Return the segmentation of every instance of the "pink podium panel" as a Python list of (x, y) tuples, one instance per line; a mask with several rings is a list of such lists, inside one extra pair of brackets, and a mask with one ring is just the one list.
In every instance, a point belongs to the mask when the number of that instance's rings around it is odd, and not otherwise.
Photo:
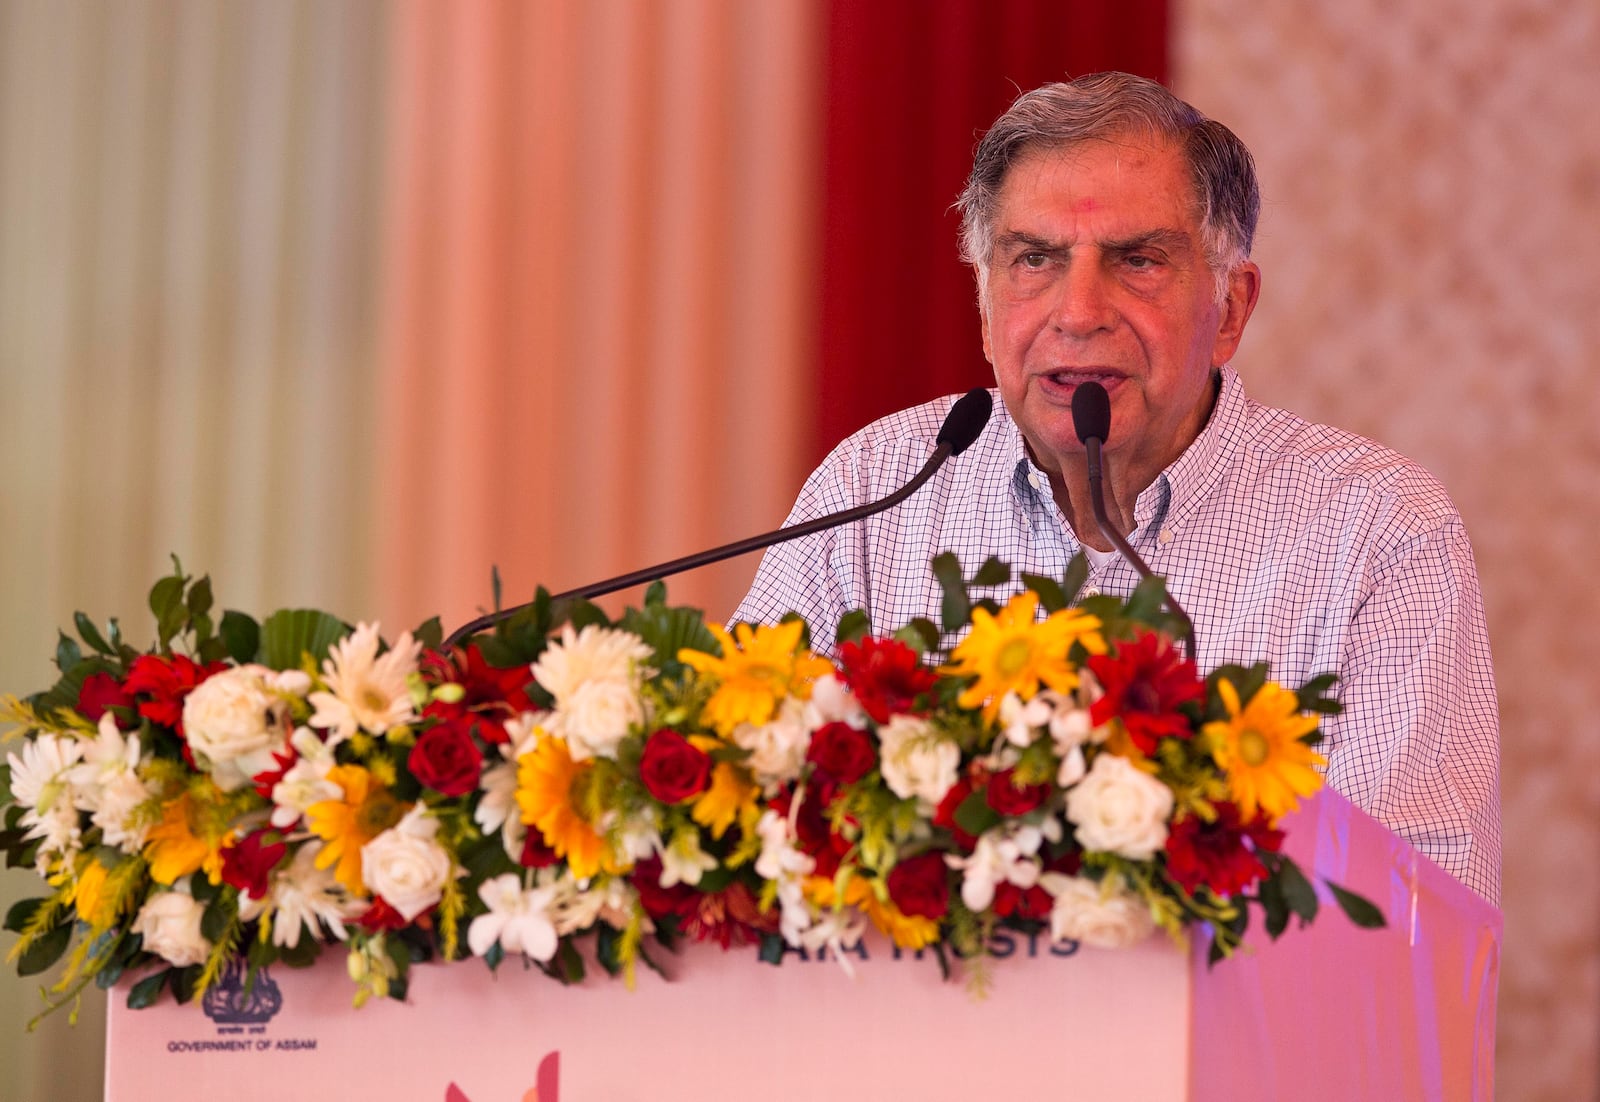
[(729, 953), (698, 945), (669, 960), (670, 980), (641, 969), (635, 991), (602, 976), (570, 988), (509, 962), (494, 976), (476, 962), (415, 968), (408, 1004), (377, 1000), (356, 1011), (338, 952), (308, 972), (275, 968), (247, 1004), (125, 1009), (125, 988), (114, 994), (108, 1028), (108, 1102), (396, 1099), (459, 1102), (585, 1102), (758, 1097), (768, 1102), (837, 1096), (929, 1100), (1010, 1097), (1028, 1091), (1086, 1100), (1435, 1099), (1491, 1098), (1493, 1017), (1500, 931), (1499, 914), (1336, 797), (1324, 797), (1292, 827), (1298, 859), (1373, 898), (1391, 919), (1387, 931), (1359, 931), (1332, 907), (1312, 926), (1208, 971), (1199, 948), (1187, 954), (1160, 936), (1130, 951), (1075, 949), (1015, 933), (997, 937), (986, 996), (941, 978), (937, 964), (870, 938), (847, 962), (790, 955), (780, 968), (758, 962), (752, 949)]

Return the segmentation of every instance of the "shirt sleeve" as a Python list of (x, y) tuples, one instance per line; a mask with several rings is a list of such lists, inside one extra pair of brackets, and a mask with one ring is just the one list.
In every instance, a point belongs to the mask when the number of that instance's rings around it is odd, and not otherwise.
[(1329, 783), (1413, 845), (1419, 851), (1492, 902), (1499, 902), (1501, 859), (1498, 708), (1480, 590), (1470, 548), (1460, 518), (1453, 513), (1441, 526), (1405, 536), (1391, 552), (1380, 554), (1368, 569), (1369, 589), (1354, 612), (1341, 671), (1341, 714), (1324, 723)]

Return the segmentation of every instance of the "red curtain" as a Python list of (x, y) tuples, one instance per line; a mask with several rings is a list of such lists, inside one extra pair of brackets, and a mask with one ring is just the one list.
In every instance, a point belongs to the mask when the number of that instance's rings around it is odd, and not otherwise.
[(1122, 69), (1165, 82), (1168, 78), (1168, 1), (1152, 0), (829, 0), (826, 29), (821, 283), (815, 431), (808, 461), (815, 463), (840, 439), (879, 416), (933, 397), (993, 383), (982, 354), (972, 275), (957, 259), (958, 218), (952, 206), (964, 182), (978, 136), (1021, 91), (1043, 83), (1108, 69)]

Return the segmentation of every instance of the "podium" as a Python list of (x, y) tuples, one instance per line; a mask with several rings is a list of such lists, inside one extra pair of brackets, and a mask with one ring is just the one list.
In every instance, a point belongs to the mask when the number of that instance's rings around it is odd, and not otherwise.
[(378, 999), (357, 1010), (337, 946), (309, 971), (273, 968), (250, 1006), (125, 1008), (126, 983), (112, 994), (108, 1025), (107, 1102), (229, 1098), (231, 1102), (373, 1099), (503, 1102), (865, 1098), (935, 1100), (1030, 1097), (1157, 1102), (1389, 1099), (1492, 1100), (1495, 999), (1503, 924), (1499, 912), (1334, 793), (1323, 792), (1287, 821), (1287, 850), (1315, 880), (1327, 877), (1366, 896), (1384, 910), (1389, 926), (1377, 931), (1357, 929), (1329, 902), (1311, 928), (1290, 930), (1276, 943), (1254, 929), (1242, 954), (1208, 969), (1200, 940), (1185, 952), (1160, 933), (1139, 947), (1117, 951), (1061, 946), (1012, 932), (996, 937), (982, 998), (963, 982), (942, 980), (937, 962), (870, 938), (844, 961), (790, 954), (779, 968), (758, 961), (755, 952), (689, 944), (679, 956), (657, 951), (668, 979), (641, 967), (634, 991), (594, 970), (585, 984), (567, 988), (510, 960), (493, 975), (479, 962), (414, 967), (408, 1004)]

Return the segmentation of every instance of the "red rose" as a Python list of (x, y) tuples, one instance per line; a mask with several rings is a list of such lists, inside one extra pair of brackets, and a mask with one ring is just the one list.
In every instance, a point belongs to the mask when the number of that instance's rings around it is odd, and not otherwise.
[[(223, 881), (258, 900), (265, 899), (269, 891), (271, 873), (287, 854), (287, 847), (276, 831), (262, 829), (254, 832), (221, 851)], [(268, 837), (281, 840), (268, 842)]]
[(110, 674), (101, 672), (87, 676), (79, 692), (76, 710), (92, 723), (98, 723), (107, 710), (114, 708), (132, 709), (135, 701)]
[(530, 826), (525, 833), (523, 848), (519, 857), (519, 864), (528, 868), (544, 868), (554, 865), (561, 859), (559, 854), (545, 841), (542, 834), (537, 827)]
[(993, 775), (986, 789), (985, 800), (993, 810), (1004, 816), (1020, 816), (1038, 808), (1049, 795), (1050, 789), (1047, 784), (1019, 785), (1015, 783), (1014, 769), (1007, 769)]
[(860, 779), (877, 764), (877, 754), (871, 739), (867, 734), (841, 722), (833, 722), (822, 727), (813, 735), (807, 754), (807, 760), (813, 763), (818, 771), (837, 784), (850, 784)]
[[(405, 917), (380, 896), (374, 896), (372, 903), (362, 914), (355, 919), (356, 924), (369, 933), (374, 934), (405, 929), (410, 923)], [(425, 925), (426, 911), (423, 916), (419, 916), (419, 924)]]
[(704, 792), (709, 787), (712, 761), (708, 755), (694, 746), (682, 735), (670, 729), (661, 729), (653, 733), (646, 742), (640, 762), (640, 779), (651, 795), (664, 803), (676, 804)]
[(470, 733), (471, 720), (464, 717), (434, 726), (423, 733), (411, 750), (408, 759), (408, 768), (420, 783), (448, 797), (467, 795), (477, 787), (483, 763), (482, 755)]
[(936, 852), (929, 852), (900, 861), (887, 875), (886, 884), (891, 900), (902, 913), (939, 920), (947, 913), (949, 900), (949, 872), (942, 855)]
[(1049, 917), (1053, 904), (1052, 897), (1043, 889), (1037, 886), (1023, 889), (1009, 882), (997, 884), (993, 907), (995, 914), (1002, 917), (1012, 917), (1035, 920), (1043, 920)]

